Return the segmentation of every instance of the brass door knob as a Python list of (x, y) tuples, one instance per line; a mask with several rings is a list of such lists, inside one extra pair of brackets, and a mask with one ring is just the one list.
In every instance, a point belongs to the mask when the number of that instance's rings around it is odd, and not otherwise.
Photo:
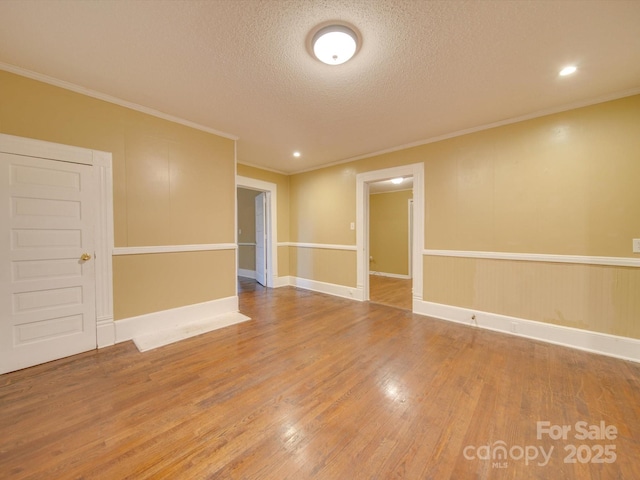
[(82, 261), (87, 261), (91, 259), (91, 255), (87, 253), (83, 253), (80, 258), (81, 258)]

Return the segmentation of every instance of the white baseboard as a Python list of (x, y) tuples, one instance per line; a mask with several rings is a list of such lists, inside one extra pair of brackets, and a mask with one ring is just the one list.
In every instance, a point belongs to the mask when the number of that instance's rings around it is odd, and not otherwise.
[(340, 297), (362, 301), (364, 297), (362, 288), (352, 287), (306, 279), (293, 276), (282, 276), (274, 278), (274, 288), (278, 288), (287, 286), (291, 286), (313, 291), (332, 295)]
[(148, 335), (159, 330), (168, 330), (174, 328), (180, 328), (186, 325), (199, 322), (205, 319), (216, 317), (228, 313), (238, 311), (238, 296), (233, 296), (205, 302), (161, 311), (115, 321), (115, 343), (131, 340), (136, 336)]
[(374, 275), (379, 276), (394, 278), (403, 279), (411, 279), (411, 276), (402, 274), (398, 274), (388, 273), (384, 272), (370, 271), (370, 275)]
[(256, 278), (256, 274), (255, 270), (251, 270), (239, 268), (238, 271), (238, 276), (254, 279)]
[(97, 319), (97, 347), (101, 348), (114, 345), (116, 336), (115, 335), (115, 325), (113, 317), (106, 317)]
[[(640, 340), (546, 323), (447, 305), (418, 300), (413, 300), (413, 307), (414, 313), (471, 326), (500, 332), (536, 340), (609, 356), (625, 360), (640, 362)], [(475, 314), (475, 320), (470, 319)]]
[(300, 288), (350, 299), (363, 301), (364, 296), (362, 289), (317, 281), (297, 277), (289, 276), (290, 285)]
[(293, 277), (289, 276), (282, 276), (280, 277), (275, 277), (274, 280), (274, 288), (276, 288), (293, 285), (292, 280)]
[(250, 318), (238, 312), (231, 312), (183, 325), (179, 327), (166, 330), (160, 330), (146, 335), (136, 336), (132, 339), (140, 352), (144, 352), (186, 339), (229, 326), (250, 320)]

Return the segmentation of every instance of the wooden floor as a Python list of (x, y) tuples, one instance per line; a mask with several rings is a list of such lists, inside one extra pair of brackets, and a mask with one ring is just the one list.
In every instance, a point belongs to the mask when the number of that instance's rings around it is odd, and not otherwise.
[[(140, 354), (130, 342), (0, 376), (0, 477), (8, 479), (372, 479), (640, 479), (640, 365), (419, 316), (400, 309), (332, 297), (287, 287), (271, 291), (243, 280), (240, 295), (241, 310), (253, 320)], [(575, 440), (576, 422), (610, 426), (617, 429), (617, 437), (603, 440)], [(551, 440), (547, 434), (537, 439), (537, 422), (571, 426), (567, 440)], [(506, 447), (507, 459), (484, 459), (501, 452), (500, 446)], [(540, 448), (553, 449), (545, 465)], [(612, 458), (613, 463), (590, 463)], [(579, 456), (571, 456), (571, 444)]]
[(379, 275), (369, 275), (370, 283), (370, 292), (369, 297), (372, 302), (412, 311), (412, 280), (388, 277)]

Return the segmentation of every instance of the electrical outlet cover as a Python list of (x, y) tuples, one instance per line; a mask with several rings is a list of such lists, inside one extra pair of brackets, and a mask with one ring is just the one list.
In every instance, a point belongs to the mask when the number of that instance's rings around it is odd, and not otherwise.
[(640, 253), (640, 239), (636, 238), (637, 239), (633, 239), (632, 249), (633, 253)]

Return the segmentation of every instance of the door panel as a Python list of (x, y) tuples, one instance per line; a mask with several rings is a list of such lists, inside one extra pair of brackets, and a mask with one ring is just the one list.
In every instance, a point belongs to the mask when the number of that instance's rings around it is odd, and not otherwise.
[[(93, 172), (91, 166), (2, 153), (0, 157), (0, 374), (96, 348), (95, 284), (93, 235), (94, 199), (91, 186)], [(85, 252), (91, 256), (87, 261), (80, 258)]]
[(266, 205), (264, 192), (259, 194), (255, 198), (255, 212), (256, 226), (255, 230), (256, 238), (256, 278), (257, 282), (266, 287), (266, 280), (267, 270), (265, 246), (266, 238), (265, 204)]

